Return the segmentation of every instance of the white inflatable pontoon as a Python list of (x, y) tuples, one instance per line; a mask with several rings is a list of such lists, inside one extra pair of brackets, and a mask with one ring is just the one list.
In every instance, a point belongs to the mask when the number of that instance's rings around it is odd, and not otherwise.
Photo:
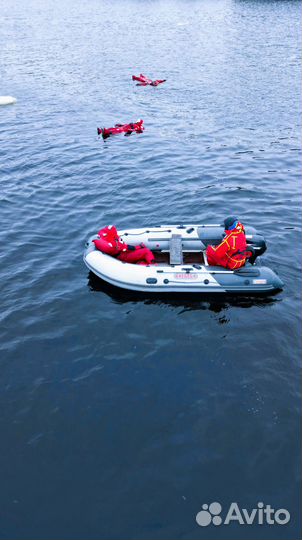
[(10, 105), (16, 103), (17, 99), (11, 96), (0, 96), (0, 106), (3, 105)]

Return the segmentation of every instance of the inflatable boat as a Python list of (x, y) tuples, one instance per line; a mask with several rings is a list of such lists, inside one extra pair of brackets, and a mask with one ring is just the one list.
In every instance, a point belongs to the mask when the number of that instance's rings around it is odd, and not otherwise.
[(245, 227), (247, 245), (253, 256), (244, 266), (237, 270), (231, 270), (218, 266), (209, 266), (205, 252), (208, 245), (218, 245), (222, 240), (225, 234), (223, 225), (214, 224), (190, 225), (173, 225), (123, 230), (117, 232), (125, 243), (133, 245), (143, 243), (154, 252), (156, 265), (143, 265), (125, 263), (96, 249), (93, 240), (98, 239), (97, 235), (91, 236), (86, 243), (84, 254), (84, 261), (87, 267), (97, 276), (115, 286), (131, 290), (148, 292), (213, 293), (243, 293), (247, 294), (262, 293), (268, 294), (282, 289), (284, 284), (274, 271), (267, 267), (262, 265), (259, 256), (265, 252), (266, 244), (263, 236), (251, 227)]
[(0, 106), (5, 105), (9, 105), (13, 104), (17, 102), (17, 99), (11, 96), (0, 96)]

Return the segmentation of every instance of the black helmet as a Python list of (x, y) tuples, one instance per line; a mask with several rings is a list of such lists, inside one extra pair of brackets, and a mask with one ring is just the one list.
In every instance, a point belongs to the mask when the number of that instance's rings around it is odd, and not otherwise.
[(230, 230), (234, 224), (235, 222), (239, 221), (237, 217), (233, 216), (229, 216), (224, 220), (224, 224), (225, 230)]

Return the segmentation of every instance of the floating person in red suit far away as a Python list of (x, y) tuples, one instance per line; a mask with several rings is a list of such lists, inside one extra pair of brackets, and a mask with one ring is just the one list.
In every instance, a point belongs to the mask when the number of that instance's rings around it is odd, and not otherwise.
[(126, 135), (131, 135), (133, 132), (138, 133), (142, 133), (144, 129), (143, 122), (143, 120), (138, 120), (138, 121), (134, 123), (124, 124), (115, 124), (115, 126), (110, 128), (97, 128), (97, 131), (98, 135), (102, 135), (103, 139), (105, 139), (111, 136), (112, 135), (123, 133)]
[(221, 266), (233, 270), (237, 269), (245, 265), (247, 259), (251, 260), (252, 252), (249, 251), (247, 245), (244, 227), (235, 216), (230, 216), (224, 220), (225, 231), (226, 235), (221, 243), (217, 246), (213, 246), (209, 245), (206, 250), (207, 261), (210, 266)]
[(154, 80), (154, 81), (146, 77), (145, 75), (141, 74), (138, 76), (133, 75), (132, 78), (133, 81), (138, 81), (137, 86), (148, 86), (146, 85), (154, 86), (158, 86), (158, 85), (163, 83), (166, 82), (166, 79), (160, 80), (161, 79)]
[(119, 236), (116, 227), (112, 225), (110, 225), (98, 231), (98, 239), (93, 240), (96, 248), (106, 254), (114, 257), (124, 262), (136, 264), (134, 263), (145, 265), (154, 264), (154, 255), (151, 250), (146, 247), (143, 243), (135, 246), (126, 244)]

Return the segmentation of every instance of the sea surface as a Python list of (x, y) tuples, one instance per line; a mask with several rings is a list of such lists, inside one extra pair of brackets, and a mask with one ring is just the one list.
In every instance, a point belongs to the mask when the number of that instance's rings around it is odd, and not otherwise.
[[(300, 499), (301, 219), (301, 87), (301, 5), (299, 1), (239, 0), (0, 0), (0, 94), (16, 96), (17, 104), (0, 109), (1, 360), (0, 365), (0, 540), (297, 540), (300, 535)], [(220, 223), (230, 213), (265, 234), (268, 249), (261, 261), (276, 271), (285, 283), (284, 292), (265, 298), (190, 295), (152, 296), (115, 289), (89, 274), (81, 258), (87, 237), (112, 222), (121, 228), (174, 223)], [(259, 502), (290, 511), (289, 524), (199, 526), (194, 518), (205, 503), (220, 502), (223, 516), (233, 501), (250, 512)], [(97, 137), (97, 128), (140, 119), (145, 120), (144, 134), (112, 137), (105, 141)], [(130, 76), (141, 72), (153, 78), (167, 78), (159, 88), (137, 88)]]

